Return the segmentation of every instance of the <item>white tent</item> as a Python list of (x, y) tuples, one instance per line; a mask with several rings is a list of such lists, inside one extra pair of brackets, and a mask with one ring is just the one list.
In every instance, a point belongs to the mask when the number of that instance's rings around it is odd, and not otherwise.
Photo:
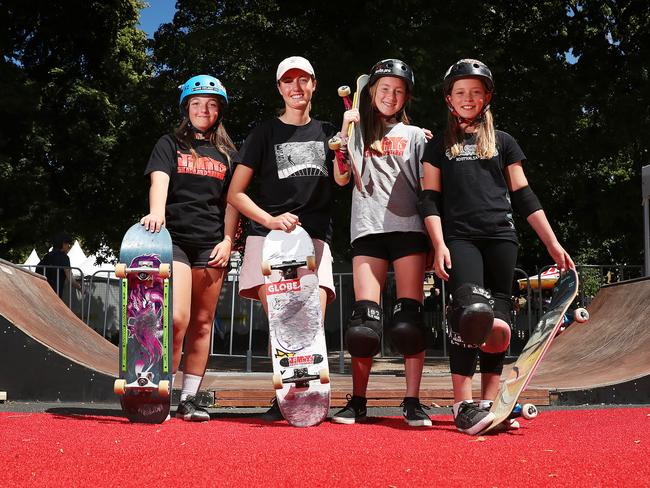
[(28, 266), (36, 266), (40, 261), (40, 259), (38, 255), (35, 250), (34, 248), (31, 253), (27, 259), (23, 264), (23, 265)]

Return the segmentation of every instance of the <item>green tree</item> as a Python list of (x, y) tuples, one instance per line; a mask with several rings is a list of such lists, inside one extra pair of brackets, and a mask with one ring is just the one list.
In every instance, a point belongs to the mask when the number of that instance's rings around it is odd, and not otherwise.
[(143, 190), (133, 191), (133, 174), (137, 173), (145, 156), (138, 142), (150, 123), (141, 107), (142, 91), (151, 73), (146, 52), (146, 38), (136, 25), (143, 3), (138, 0), (78, 1), (63, 2), (3, 2), (3, 23), (7, 33), (3, 40), (3, 58), (0, 62), (0, 105), (7, 128), (0, 139), (0, 192), (3, 196), (0, 230), (0, 254), (10, 259), (20, 259), (32, 245), (43, 251), (46, 241), (53, 233), (64, 229), (82, 238), (92, 251), (104, 243), (114, 244), (141, 205), (136, 196)]

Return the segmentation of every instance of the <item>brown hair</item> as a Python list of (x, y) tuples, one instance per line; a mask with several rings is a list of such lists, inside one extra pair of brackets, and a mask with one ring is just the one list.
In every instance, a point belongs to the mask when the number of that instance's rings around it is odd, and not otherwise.
[[(234, 143), (228, 134), (224, 126), (222, 121), (218, 122), (204, 134), (205, 138), (211, 142), (219, 152), (220, 152), (227, 158), (228, 166), (231, 167), (231, 156), (236, 150)], [(196, 140), (195, 133), (192, 128), (189, 117), (185, 116), (180, 124), (174, 131), (174, 135), (181, 147), (185, 149), (190, 150), (193, 157), (198, 159), (198, 155), (192, 145), (192, 141)], [(220, 97), (216, 98), (219, 104), (219, 118), (221, 118), (222, 111), (225, 107)], [(185, 103), (187, 107), (190, 96)]]
[[(382, 156), (383, 152), (381, 144), (381, 140), (384, 134), (385, 128), (381, 117), (373, 104), (378, 84), (376, 81), (372, 86), (365, 86), (360, 95), (359, 105), (360, 117), (363, 122), (362, 126), (364, 147), (369, 149)], [(404, 82), (406, 90), (406, 98), (404, 106), (394, 116), (397, 121), (408, 125), (410, 122), (405, 110), (406, 104), (410, 98), (410, 91), (407, 83)]]

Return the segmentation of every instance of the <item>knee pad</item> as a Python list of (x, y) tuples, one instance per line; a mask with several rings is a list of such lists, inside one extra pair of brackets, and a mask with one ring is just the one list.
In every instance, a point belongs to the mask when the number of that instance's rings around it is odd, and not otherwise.
[(452, 331), (457, 333), (465, 344), (470, 345), (479, 345), (483, 343), (488, 335), (492, 327), (494, 319), (494, 313), (491, 302), (491, 296), (489, 292), (478, 285), (467, 283), (460, 286), (452, 295), (452, 302), (449, 310), (448, 321)]
[(423, 316), (423, 305), (416, 300), (407, 298), (401, 298), (397, 300), (393, 310), (393, 319), (390, 331), (390, 336), (393, 344), (400, 354), (407, 356), (417, 354), (425, 350), (426, 346), (426, 328)]
[(382, 325), (382, 310), (379, 305), (375, 302), (367, 300), (362, 300), (354, 303), (351, 317), (349, 321), (345, 336), (346, 345), (348, 350), (353, 357), (372, 357), (378, 353), (381, 345)]
[(456, 374), (468, 377), (472, 377), (476, 370), (477, 361), (479, 354), (478, 348), (474, 347), (468, 347), (451, 342), (449, 348), (450, 370), (452, 374)]
[(493, 293), (493, 305), (494, 317), (502, 320), (512, 327), (512, 298), (510, 295), (502, 293)]
[(503, 368), (504, 360), (506, 355), (506, 351), (499, 353), (492, 353), (480, 352), (480, 369), (481, 373), (491, 373), (501, 375)]

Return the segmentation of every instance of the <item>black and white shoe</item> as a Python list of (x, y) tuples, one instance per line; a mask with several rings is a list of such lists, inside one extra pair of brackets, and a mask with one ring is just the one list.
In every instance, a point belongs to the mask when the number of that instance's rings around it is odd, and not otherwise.
[(367, 420), (367, 410), (366, 406), (367, 400), (365, 397), (356, 396), (352, 396), (348, 394), (345, 398), (348, 400), (346, 406), (338, 412), (332, 417), (332, 422), (349, 425)]
[(265, 413), (261, 414), (259, 418), (264, 421), (268, 422), (272, 422), (284, 420), (284, 417), (279, 407), (276, 396), (271, 400), (271, 406)]
[(403, 408), (403, 416), (405, 421), (408, 425), (413, 427), (432, 426), (432, 423), (428, 415), (423, 411), (430, 408), (420, 403), (419, 398), (411, 397), (405, 397), (401, 405)]
[(474, 435), (490, 425), (495, 418), (494, 414), (480, 407), (477, 403), (465, 401), (460, 404), (454, 420), (456, 426), (459, 431), (470, 435)]
[(209, 421), (210, 417), (209, 413), (203, 407), (199, 406), (198, 401), (195, 396), (188, 396), (185, 400), (181, 401), (178, 406), (176, 412), (176, 417), (181, 418), (186, 421), (192, 421), (196, 422)]

